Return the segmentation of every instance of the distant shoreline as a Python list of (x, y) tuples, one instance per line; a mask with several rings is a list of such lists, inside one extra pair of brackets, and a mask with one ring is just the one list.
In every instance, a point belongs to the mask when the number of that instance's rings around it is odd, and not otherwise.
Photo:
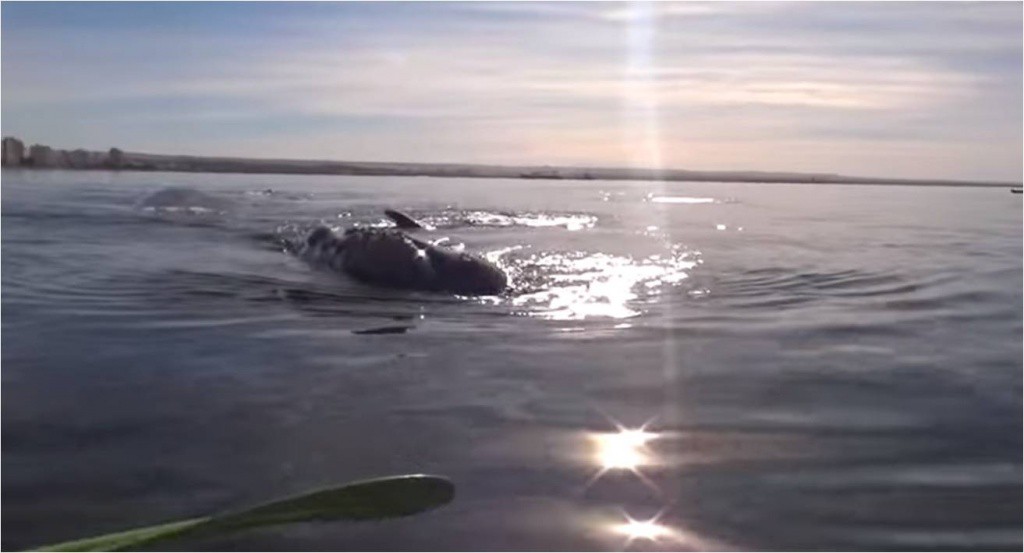
[(672, 169), (656, 170), (652, 169), (482, 165), (476, 164), (356, 162), (340, 161), (273, 159), (164, 155), (128, 152), (113, 148), (106, 152), (79, 150), (60, 150), (41, 145), (34, 145), (26, 150), (19, 139), (3, 138), (3, 167), (34, 169), (99, 170), (191, 172), (214, 173), (373, 176), (417, 176), (463, 178), (490, 178), (554, 180), (627, 180), (685, 182), (739, 182), (777, 184), (847, 184), (981, 187), (1020, 187), (1021, 183), (1006, 182), (921, 179), (892, 179), (825, 174), (743, 171), (695, 171)]

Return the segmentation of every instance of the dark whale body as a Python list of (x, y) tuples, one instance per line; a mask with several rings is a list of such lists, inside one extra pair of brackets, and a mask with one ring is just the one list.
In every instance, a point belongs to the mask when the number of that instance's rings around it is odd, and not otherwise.
[(413, 238), (398, 229), (351, 228), (340, 237), (327, 227), (319, 227), (310, 233), (300, 251), (300, 256), (309, 261), (329, 267), (366, 283), (396, 288), (453, 293), (461, 295), (491, 295), (501, 293), (507, 286), (507, 278), (504, 272), (494, 264), (479, 257), (442, 248)]

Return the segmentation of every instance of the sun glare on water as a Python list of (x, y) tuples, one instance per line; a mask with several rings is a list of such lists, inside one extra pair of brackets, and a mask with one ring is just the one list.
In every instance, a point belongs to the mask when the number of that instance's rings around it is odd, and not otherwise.
[(616, 533), (625, 536), (629, 542), (637, 540), (645, 540), (655, 542), (665, 539), (671, 538), (675, 536), (675, 531), (668, 527), (657, 523), (655, 519), (645, 521), (631, 520), (627, 515), (627, 522), (615, 525), (611, 529)]
[(653, 460), (649, 453), (645, 451), (646, 445), (658, 435), (654, 433), (641, 429), (623, 429), (617, 432), (591, 435), (591, 439), (595, 445), (595, 457), (602, 470), (608, 470), (621, 469), (635, 471), (643, 465), (650, 464)]
[(657, 293), (662, 286), (676, 284), (688, 278), (688, 271), (698, 264), (685, 253), (676, 253), (672, 255), (653, 255), (640, 260), (602, 253), (584, 254), (547, 253), (538, 255), (524, 261), (525, 265), (541, 271), (546, 275), (540, 290), (521, 294), (512, 300), (514, 305), (531, 308), (530, 315), (551, 320), (580, 320), (592, 318), (624, 319), (638, 316), (642, 313), (639, 303), (642, 294)]
[(662, 493), (658, 486), (641, 472), (642, 467), (658, 465), (659, 461), (654, 451), (647, 445), (660, 437), (658, 433), (647, 431), (647, 423), (638, 428), (627, 428), (615, 422), (616, 432), (588, 433), (587, 437), (592, 446), (591, 459), (598, 468), (587, 484), (588, 487), (596, 482), (607, 473), (625, 471), (633, 474), (641, 481), (657, 493)]

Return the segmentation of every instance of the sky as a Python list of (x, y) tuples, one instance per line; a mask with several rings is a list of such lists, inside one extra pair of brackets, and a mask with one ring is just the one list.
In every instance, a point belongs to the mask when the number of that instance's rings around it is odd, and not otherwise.
[(4, 3), (0, 4), (0, 131), (27, 141), (62, 148), (108, 149), (155, 153), (310, 159), (814, 172), (886, 177), (1021, 181), (1022, 166), (1022, 4), (1018, 2), (848, 2), (406, 3)]

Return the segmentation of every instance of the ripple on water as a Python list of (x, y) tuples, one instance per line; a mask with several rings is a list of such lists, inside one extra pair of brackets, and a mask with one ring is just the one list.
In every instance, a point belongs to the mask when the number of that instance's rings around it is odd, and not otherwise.
[(794, 268), (767, 267), (718, 276), (711, 290), (713, 296), (728, 302), (732, 307), (748, 309), (783, 308), (794, 307), (820, 300), (835, 301), (850, 301), (860, 305), (873, 306), (879, 303), (897, 308), (931, 307), (935, 305), (933, 300), (944, 301), (945, 291), (944, 286), (952, 280), (948, 275), (916, 275), (912, 277), (892, 271), (871, 271), (856, 269), (833, 271), (807, 271)]

